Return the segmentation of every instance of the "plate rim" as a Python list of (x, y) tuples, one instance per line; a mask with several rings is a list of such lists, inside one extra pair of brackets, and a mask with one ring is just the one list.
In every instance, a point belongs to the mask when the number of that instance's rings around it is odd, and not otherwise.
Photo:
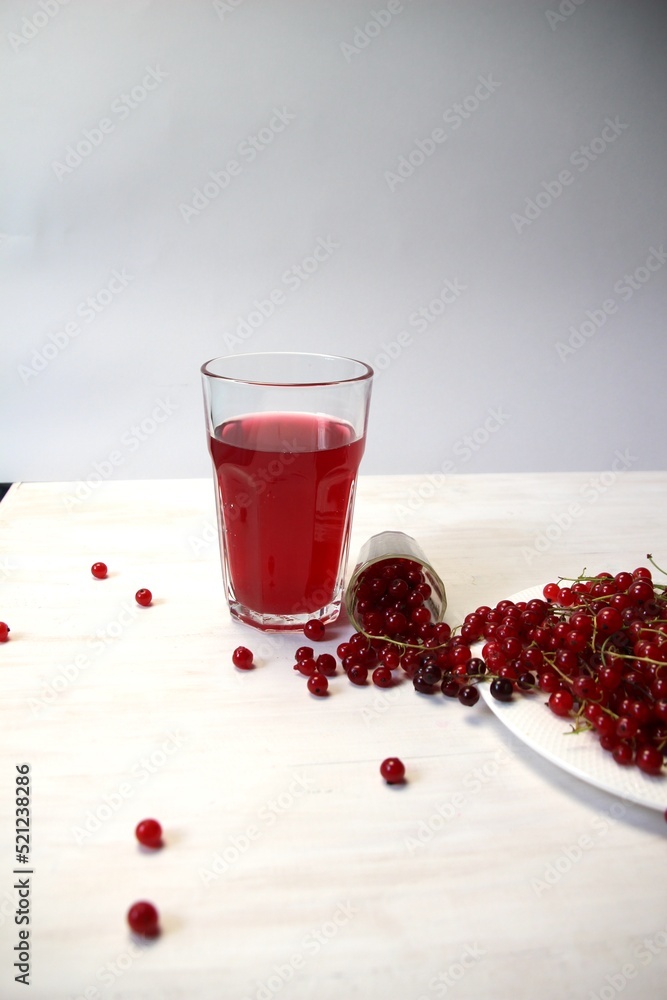
[[(571, 759), (571, 752), (566, 745), (561, 752), (553, 752), (522, 730), (516, 719), (511, 723), (513, 706), (520, 704), (536, 709), (545, 709), (546, 697), (541, 693), (506, 702), (500, 702), (491, 696), (488, 682), (483, 680), (480, 684), (480, 695), (494, 716), (520, 741), (531, 750), (572, 776), (610, 794), (644, 807), (664, 812), (667, 812), (667, 773), (660, 776), (648, 775), (634, 767), (626, 771), (609, 756), (609, 769), (604, 763), (602, 777), (581, 766), (580, 745), (577, 762)], [(543, 599), (542, 585), (536, 585), (517, 592), (506, 599), (514, 602), (527, 601), (537, 598)], [(656, 802), (654, 796), (643, 795), (641, 791), (623, 787), (623, 777), (633, 778), (633, 785), (637, 782), (653, 792), (660, 786), (665, 792), (661, 803)], [(600, 747), (589, 746), (591, 753), (597, 750), (596, 759), (606, 761), (608, 755)], [(481, 649), (487, 640), (480, 640), (471, 647), (472, 656), (481, 655)], [(560, 718), (545, 710), (544, 716), (545, 722), (551, 717), (556, 725)], [(570, 738), (570, 734), (562, 733), (563, 738)], [(535, 721), (539, 721), (535, 711)]]

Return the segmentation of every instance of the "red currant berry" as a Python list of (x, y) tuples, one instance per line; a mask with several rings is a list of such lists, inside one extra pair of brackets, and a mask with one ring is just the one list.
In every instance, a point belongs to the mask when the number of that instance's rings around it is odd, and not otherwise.
[(405, 776), (405, 767), (400, 759), (393, 757), (384, 760), (380, 766), (380, 773), (387, 783), (392, 784), (403, 783)]
[(622, 626), (622, 621), (621, 612), (614, 607), (608, 606), (600, 610), (597, 614), (595, 620), (598, 631), (606, 635), (611, 634), (620, 630)]
[(141, 588), (136, 592), (135, 599), (138, 604), (143, 607), (146, 607), (150, 605), (152, 601), (152, 595), (151, 591), (145, 588)]
[(98, 579), (102, 579), (106, 578), (108, 570), (107, 565), (102, 562), (95, 562), (91, 568), (91, 572), (94, 577)]
[(569, 715), (573, 707), (573, 698), (570, 692), (566, 690), (557, 690), (551, 694), (548, 700), (549, 707), (554, 714), (564, 717)]
[(510, 680), (503, 678), (495, 678), (490, 685), (490, 694), (497, 700), (507, 702), (512, 699), (513, 691), (513, 685)]
[(325, 637), (325, 628), (324, 623), (317, 619), (310, 619), (304, 626), (304, 634), (309, 640), (318, 642), (323, 640)]
[(621, 741), (613, 747), (612, 752), (613, 758), (619, 765), (628, 766), (634, 762), (634, 751), (630, 743), (623, 741)]
[(154, 819), (146, 819), (139, 822), (135, 830), (135, 834), (138, 841), (144, 846), (156, 849), (163, 846), (162, 837), (162, 828), (159, 822)]
[(313, 658), (314, 648), (307, 646), (302, 646), (297, 648), (295, 655), (295, 659), (298, 661), (304, 659), (309, 659)]
[(128, 912), (127, 917), (128, 924), (134, 933), (147, 937), (155, 937), (159, 933), (158, 920), (158, 914), (154, 905), (149, 902), (143, 901), (134, 903)]
[(315, 671), (308, 679), (307, 686), (310, 693), (317, 696), (324, 696), (328, 690), (328, 681), (325, 675)]
[(349, 667), (348, 676), (351, 682), (356, 685), (361, 686), (365, 685), (367, 683), (368, 675), (368, 669), (364, 666), (360, 664), (354, 664)]
[(446, 673), (443, 678), (441, 689), (443, 694), (447, 697), (452, 698), (458, 698), (458, 691), (460, 690), (461, 684), (457, 678), (453, 677), (451, 673)]
[(321, 673), (327, 676), (334, 676), (336, 673), (337, 666), (335, 658), (332, 654), (327, 653), (323, 653), (317, 656), (316, 664), (317, 670)]
[(9, 626), (4, 622), (0, 622), (0, 642), (7, 642), (10, 630)]
[(645, 773), (652, 775), (660, 775), (662, 771), (663, 759), (663, 755), (656, 747), (649, 745), (644, 745), (637, 750), (635, 761), (638, 767)]
[(372, 681), (374, 685), (383, 688), (388, 688), (392, 686), (393, 682), (393, 676), (391, 670), (386, 666), (379, 666), (372, 672)]
[(302, 675), (310, 677), (316, 672), (316, 662), (311, 658), (304, 658), (296, 661), (293, 668), (296, 671), (300, 672)]
[(464, 705), (469, 707), (476, 704), (480, 697), (478, 688), (473, 685), (465, 685), (458, 691), (458, 700)]
[(232, 660), (235, 666), (240, 669), (247, 670), (253, 668), (253, 653), (247, 648), (243, 646), (239, 646), (233, 651)]

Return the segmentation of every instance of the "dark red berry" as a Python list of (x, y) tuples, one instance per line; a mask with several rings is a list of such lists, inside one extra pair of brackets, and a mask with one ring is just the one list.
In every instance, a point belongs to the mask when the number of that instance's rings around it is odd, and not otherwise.
[(243, 646), (239, 646), (233, 651), (232, 658), (234, 664), (237, 668), (245, 670), (251, 669), (253, 666), (253, 653), (247, 648)]
[(313, 658), (314, 648), (307, 646), (301, 646), (297, 648), (295, 655), (295, 659), (298, 661), (304, 659), (308, 659)]
[(310, 619), (305, 625), (303, 630), (305, 635), (309, 640), (318, 642), (323, 640), (325, 637), (325, 626), (319, 619)]
[(405, 777), (405, 767), (401, 760), (394, 757), (384, 759), (380, 766), (380, 773), (387, 783), (391, 784), (402, 783)]
[(490, 685), (490, 694), (497, 700), (507, 702), (512, 699), (513, 691), (513, 686), (510, 680), (503, 678), (495, 678)]
[(156, 849), (162, 847), (162, 829), (160, 823), (153, 819), (146, 819), (139, 822), (135, 830), (135, 834), (138, 841), (144, 846)]
[(9, 626), (4, 622), (0, 622), (0, 642), (7, 642), (10, 630)]
[(477, 686), (473, 685), (465, 685), (458, 691), (458, 700), (464, 705), (470, 707), (474, 705), (478, 702), (480, 695)]
[(138, 604), (143, 607), (146, 607), (150, 605), (152, 601), (152, 595), (151, 591), (145, 588), (141, 588), (136, 592), (135, 599)]
[(91, 572), (94, 577), (98, 579), (102, 579), (106, 578), (108, 570), (107, 565), (102, 562), (95, 562), (91, 568)]
[(158, 920), (158, 914), (155, 907), (152, 903), (144, 901), (139, 901), (132, 905), (127, 914), (127, 920), (132, 931), (145, 937), (155, 937), (159, 933)]
[(326, 676), (318, 672), (314, 672), (308, 679), (307, 686), (310, 693), (317, 696), (325, 696), (328, 690), (328, 681)]

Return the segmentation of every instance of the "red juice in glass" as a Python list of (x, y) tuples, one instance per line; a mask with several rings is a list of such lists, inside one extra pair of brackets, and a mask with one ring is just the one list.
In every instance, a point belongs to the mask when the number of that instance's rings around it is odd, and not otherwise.
[(358, 437), (349, 423), (327, 415), (296, 412), (268, 412), (242, 415), (217, 426), (208, 442), (216, 473), (221, 530), (223, 534), (223, 554), (235, 602), (261, 616), (291, 616), (307, 614), (329, 604), (340, 586), (353, 503), (354, 484), (364, 449), (364, 437)]

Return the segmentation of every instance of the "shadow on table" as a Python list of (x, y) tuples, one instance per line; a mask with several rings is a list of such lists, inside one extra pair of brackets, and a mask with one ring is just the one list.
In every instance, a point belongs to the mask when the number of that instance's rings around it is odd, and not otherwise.
[[(539, 776), (541, 780), (564, 793), (596, 810), (600, 815), (609, 816), (614, 804), (622, 803), (624, 811), (620, 816), (614, 816), (614, 820), (638, 829), (663, 834), (665, 830), (665, 816), (660, 811), (623, 799), (622, 795), (606, 791), (571, 774), (545, 758), (529, 747), (507, 730), (493, 714), (489, 708), (485, 706), (475, 706), (489, 715), (488, 722), (498, 724), (498, 737), (505, 745), (509, 752), (519, 757), (524, 765)], [(667, 808), (667, 775), (665, 775), (665, 803)]]

